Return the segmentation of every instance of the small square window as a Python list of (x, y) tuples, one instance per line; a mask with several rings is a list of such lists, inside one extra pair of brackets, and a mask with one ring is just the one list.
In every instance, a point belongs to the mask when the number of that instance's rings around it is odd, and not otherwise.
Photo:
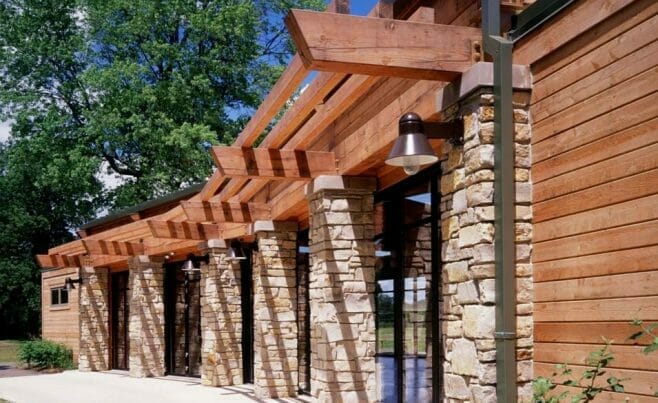
[(62, 287), (63, 288), (55, 288), (51, 289), (51, 305), (53, 306), (60, 305), (64, 305), (68, 304), (68, 291), (67, 289)]

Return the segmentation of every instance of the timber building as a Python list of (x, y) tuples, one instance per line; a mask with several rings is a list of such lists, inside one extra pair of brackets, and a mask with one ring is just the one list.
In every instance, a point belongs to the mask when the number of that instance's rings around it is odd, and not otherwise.
[[(625, 395), (637, 402), (655, 401), (658, 362), (627, 337), (635, 332), (628, 320), (658, 321), (658, 67), (658, 3), (654, 0), (539, 0), (530, 6), (522, 1), (428, 0), (380, 1), (366, 18), (350, 15), (348, 1), (334, 0), (326, 12), (292, 11), (285, 22), (299, 51), (233, 144), (211, 148), (217, 168), (207, 182), (91, 222), (79, 229), (80, 238), (37, 256), (43, 270), (43, 337), (71, 345), (81, 371), (128, 370), (131, 376), (196, 375), (208, 386), (253, 384), (256, 397), (287, 397), (305, 393), (322, 402), (401, 401), (499, 402), (530, 401), (532, 377), (551, 374), (554, 364), (568, 362), (578, 371), (589, 351), (599, 348), (601, 335), (614, 340), (615, 359), (607, 373), (625, 380)], [(312, 69), (318, 72), (292, 104), (286, 104)], [(284, 106), (286, 110), (261, 142), (256, 140)], [(411, 149), (395, 142), (429, 140), (431, 151), (418, 142)], [(622, 400), (622, 394), (602, 393), (601, 401)]]

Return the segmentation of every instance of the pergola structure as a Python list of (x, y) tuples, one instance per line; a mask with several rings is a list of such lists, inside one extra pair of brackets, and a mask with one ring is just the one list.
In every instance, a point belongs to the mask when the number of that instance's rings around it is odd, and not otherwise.
[[(285, 21), (298, 50), (284, 72), (231, 146), (214, 146), (211, 151), (217, 169), (203, 186), (91, 222), (79, 232), (80, 239), (52, 248), (37, 259), (43, 268), (81, 267), (87, 276), (97, 276), (94, 267), (116, 272), (130, 268), (132, 291), (144, 299), (162, 303), (158, 289), (162, 274), (156, 274), (149, 262), (182, 261), (189, 255), (222, 249), (232, 240), (259, 243), (258, 233), (276, 235), (258, 247), (261, 260), (254, 263), (254, 273), (267, 278), (271, 255), (279, 256), (278, 266), (297, 250), (291, 245), (299, 229), (310, 228), (311, 207), (336, 202), (323, 193), (324, 185), (335, 191), (333, 178), (339, 178), (355, 195), (345, 193), (337, 205), (347, 204), (349, 222), (327, 223), (337, 227), (310, 241), (311, 255), (322, 256), (318, 271), (343, 267), (346, 280), (325, 272), (309, 280), (328, 297), (309, 296), (319, 312), (343, 310), (312, 324), (327, 334), (313, 336), (328, 347), (314, 352), (313, 378), (323, 386), (311, 386), (323, 402), (339, 398), (348, 401), (374, 400), (375, 351), (373, 222), (358, 222), (373, 219), (373, 193), (400, 183), (406, 176), (402, 169), (384, 164), (398, 133), (398, 118), (412, 110), (429, 123), (457, 119), (459, 106), (444, 114), (445, 109), (476, 93), (473, 106), (482, 102), (477, 91), (483, 86), (492, 87), (491, 64), (485, 62), (480, 0), (417, 0), (379, 1), (367, 17), (350, 16), (348, 0), (333, 0), (325, 12), (292, 10)], [(275, 267), (271, 278), (260, 280), (256, 304), (264, 315), (256, 348), (263, 356), (271, 352), (276, 366), (295, 368), (287, 356), (284, 335), (298, 332), (287, 318), (278, 323), (271, 312), (279, 307), (294, 305), (295, 297), (282, 297), (275, 307), (266, 305), (276, 298), (266, 294), (278, 286), (291, 294), (289, 267)], [(219, 354), (214, 341), (223, 337), (235, 318), (224, 318), (215, 306), (208, 309), (227, 323), (206, 322), (215, 328), (207, 366), (212, 367), (203, 379), (214, 385), (236, 383), (238, 347), (225, 345)], [(434, 256), (419, 276), (434, 276), (432, 295), (438, 308), (440, 277), (439, 201), (434, 201), (430, 217), (434, 219), (431, 236), (419, 242)], [(136, 301), (138, 314), (133, 315), (142, 345), (162, 345), (153, 335), (163, 327), (158, 308)], [(255, 372), (258, 397), (294, 395), (293, 386), (267, 370), (271, 363), (261, 363)], [(144, 348), (129, 359), (137, 376), (163, 373), (159, 349)], [(460, 168), (462, 175), (449, 171), (438, 183), (434, 178), (432, 194), (450, 197), (457, 190), (465, 168)], [(81, 324), (81, 337), (94, 338), (95, 321), (107, 322), (105, 312), (87, 312), (92, 324)], [(440, 369), (438, 320), (431, 318), (433, 339), (424, 343), (433, 345), (435, 355), (426, 359)], [(213, 270), (236, 275), (211, 257), (200, 275), (215, 282)], [(339, 261), (342, 252), (330, 250), (339, 241), (350, 243), (352, 258), (362, 266)], [(516, 394), (515, 346), (510, 336), (512, 360), (508, 361), (510, 393)], [(525, 8), (521, 0), (501, 3), (502, 14), (508, 16)], [(477, 180), (492, 181), (493, 169), (483, 157), (473, 163), (488, 176)], [(91, 282), (88, 300), (98, 297), (107, 278)], [(445, 156), (451, 146), (438, 139), (429, 141), (437, 154)], [(336, 242), (327, 235), (345, 223), (347, 238)], [(311, 71), (318, 72), (293, 103), (289, 102)], [(340, 354), (354, 356), (343, 359), (346, 369), (331, 368)], [(107, 338), (102, 339), (84, 359), (106, 348)], [(261, 134), (284, 107), (285, 111), (261, 141)], [(230, 281), (225, 290), (235, 299), (240, 293)], [(439, 375), (432, 375), (437, 385), (429, 393), (440, 395)], [(452, 156), (450, 164), (464, 164), (464, 158)], [(147, 369), (146, 361), (155, 362), (156, 370)], [(455, 375), (463, 382), (461, 375), (475, 376), (472, 371)], [(486, 379), (481, 382), (489, 387), (496, 380)], [(86, 367), (107, 368), (103, 362)], [(358, 202), (356, 207), (349, 205), (352, 195)], [(488, 222), (474, 228), (494, 228)], [(221, 280), (210, 287), (217, 293)], [(486, 234), (481, 241), (493, 244)], [(456, 215), (450, 225), (459, 226)], [(488, 215), (477, 220), (493, 221)], [(483, 313), (491, 308), (482, 303)], [(509, 265), (513, 279), (513, 258)], [(346, 343), (354, 350), (345, 352)], [(150, 277), (140, 277), (140, 270)]]
[[(38, 255), (38, 262), (43, 268), (79, 266), (79, 257), (86, 255), (99, 267), (125, 268), (128, 257), (137, 255), (166, 256), (176, 259), (197, 251), (198, 242), (210, 239), (250, 239), (250, 223), (257, 220), (296, 220), (307, 226), (308, 210), (304, 195), (304, 185), (311, 179), (321, 175), (371, 176), (377, 178), (381, 190), (405, 178), (402, 169), (384, 165), (383, 161), (397, 135), (397, 118), (406, 111), (414, 109), (429, 121), (440, 121), (433, 104), (425, 98), (484, 58), (481, 51), (481, 29), (472, 27), (480, 23), (479, 1), (380, 1), (366, 18), (342, 14), (349, 11), (349, 1), (334, 0), (326, 12), (293, 10), (285, 21), (298, 49), (285, 71), (232, 145), (212, 147), (212, 154), (217, 168), (202, 189), (191, 197), (128, 215), (118, 214), (116, 220), (79, 230), (80, 239), (50, 249), (47, 255)], [(275, 116), (289, 101), (312, 69), (319, 72), (260, 143), (256, 144), (258, 138)], [(500, 6), (507, 13), (523, 10), (523, 2), (505, 1)], [(438, 150), (443, 141), (434, 139), (431, 144)], [(435, 15), (434, 8), (440, 6), (441, 13)]]

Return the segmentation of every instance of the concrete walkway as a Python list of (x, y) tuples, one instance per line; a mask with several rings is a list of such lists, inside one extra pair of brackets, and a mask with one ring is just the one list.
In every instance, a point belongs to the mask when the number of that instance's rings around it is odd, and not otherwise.
[(144, 403), (219, 402), (223, 403), (242, 402), (273, 402), (274, 400), (258, 400), (253, 395), (253, 388), (249, 385), (224, 388), (217, 388), (202, 386), (197, 379), (180, 377), (150, 378), (131, 378), (124, 372), (113, 371), (100, 373), (93, 372), (66, 371), (62, 373), (42, 375), (5, 378), (0, 378), (0, 397), (16, 403)]

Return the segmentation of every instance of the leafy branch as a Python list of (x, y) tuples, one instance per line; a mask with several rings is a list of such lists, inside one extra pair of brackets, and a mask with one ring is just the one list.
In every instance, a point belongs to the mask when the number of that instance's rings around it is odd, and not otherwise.
[(648, 336), (651, 340), (650, 344), (643, 348), (643, 353), (648, 354), (658, 350), (658, 335), (655, 334), (654, 331), (658, 327), (658, 323), (648, 324), (650, 325), (645, 325), (643, 321), (638, 319), (634, 319), (629, 323), (634, 326), (639, 327), (639, 330), (628, 338), (632, 340), (637, 340), (644, 336)]
[[(599, 386), (596, 381), (606, 373), (605, 368), (609, 366), (614, 359), (613, 353), (610, 350), (611, 340), (603, 339), (605, 343), (603, 347), (598, 350), (591, 352), (585, 362), (589, 368), (582, 373), (579, 378), (572, 378), (574, 371), (565, 364), (556, 365), (556, 371), (549, 377), (538, 377), (533, 382), (533, 402), (540, 403), (560, 403), (569, 397), (571, 403), (577, 403), (590, 402), (599, 394), (605, 391), (620, 392), (624, 392), (624, 388), (621, 382), (628, 379), (619, 379), (613, 376), (607, 378), (605, 386)], [(557, 395), (549, 395), (560, 385), (571, 387), (577, 387), (582, 388), (581, 392), (570, 397), (567, 390)], [(557, 381), (555, 377), (567, 377), (567, 379), (561, 382)]]

